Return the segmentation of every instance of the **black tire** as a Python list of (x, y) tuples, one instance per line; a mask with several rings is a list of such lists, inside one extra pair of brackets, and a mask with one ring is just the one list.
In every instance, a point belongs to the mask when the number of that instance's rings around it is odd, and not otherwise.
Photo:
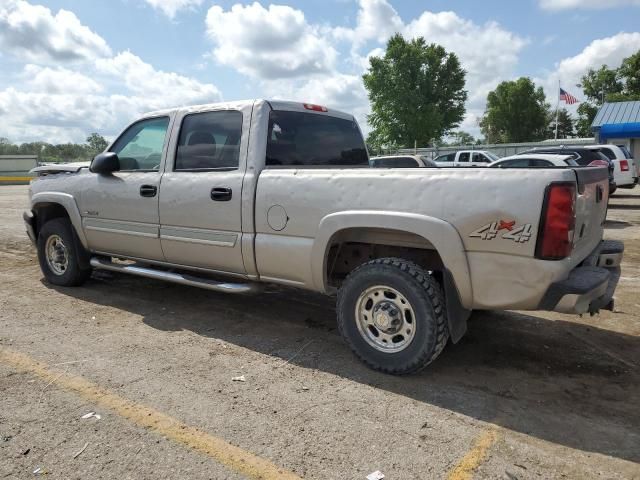
[[(82, 247), (78, 239), (68, 218), (56, 218), (49, 221), (43, 226), (38, 235), (37, 244), (38, 259), (40, 264), (41, 269), (47, 281), (55, 285), (68, 287), (81, 285), (91, 276), (91, 267), (82, 267), (82, 259), (87, 257), (87, 253)], [(53, 236), (57, 236), (61, 238), (63, 244), (67, 254), (66, 266), (62, 272), (57, 272), (52, 268), (47, 260), (46, 248), (48, 239)]]
[[(350, 273), (342, 285), (338, 293), (337, 305), (338, 327), (344, 339), (358, 357), (371, 368), (386, 373), (400, 375), (418, 372), (435, 360), (445, 347), (449, 336), (444, 295), (441, 286), (427, 271), (414, 263), (398, 258), (382, 258), (365, 263)], [(405, 348), (397, 352), (387, 352), (374, 348), (365, 338), (366, 333), (361, 333), (356, 316), (356, 306), (361, 293), (377, 285), (385, 285), (401, 293), (406, 299), (415, 313), (415, 336)]]

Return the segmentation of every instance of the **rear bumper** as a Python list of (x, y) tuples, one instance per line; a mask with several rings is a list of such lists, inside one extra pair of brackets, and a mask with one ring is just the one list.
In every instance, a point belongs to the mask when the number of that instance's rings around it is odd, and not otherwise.
[(613, 310), (613, 298), (620, 275), (620, 265), (625, 245), (619, 241), (608, 240), (600, 243), (598, 247), (580, 266), (572, 270), (565, 280), (554, 282), (548, 289), (540, 302), (539, 309), (575, 314), (596, 313), (601, 309)]
[(36, 242), (35, 225), (35, 218), (31, 210), (27, 210), (23, 212), (23, 220), (25, 224), (26, 231), (29, 238), (35, 246)]

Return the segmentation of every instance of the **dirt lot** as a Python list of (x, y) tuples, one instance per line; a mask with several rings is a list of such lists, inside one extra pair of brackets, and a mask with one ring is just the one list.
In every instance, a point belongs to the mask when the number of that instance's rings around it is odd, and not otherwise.
[[(238, 297), (98, 271), (82, 288), (62, 289), (43, 283), (33, 250), (23, 232), (21, 212), (26, 203), (26, 186), (0, 186), (0, 393), (0, 478), (30, 478), (38, 467), (51, 478), (174, 479), (269, 477), (268, 469), (258, 461), (262, 459), (300, 477), (311, 479), (361, 479), (378, 469), (389, 479), (474, 478), (536, 479), (565, 478), (640, 478), (640, 189), (622, 192), (612, 198), (605, 237), (626, 240), (623, 274), (617, 295), (616, 312), (583, 318), (551, 314), (475, 312), (466, 337), (458, 345), (450, 345), (434, 365), (419, 375), (397, 378), (372, 372), (355, 359), (337, 334), (332, 299), (276, 288), (256, 297)], [(244, 452), (250, 456), (236, 461), (233, 452)], [(102, 418), (80, 418), (93, 410)], [(247, 382), (231, 381), (242, 374)]]

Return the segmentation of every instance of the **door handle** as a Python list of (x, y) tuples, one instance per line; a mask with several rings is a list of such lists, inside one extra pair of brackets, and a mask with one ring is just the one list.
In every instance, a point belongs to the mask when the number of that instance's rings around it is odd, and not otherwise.
[(152, 197), (156, 196), (157, 192), (157, 186), (151, 185), (142, 185), (140, 188), (140, 196), (145, 197)]
[(211, 199), (214, 201), (227, 201), (231, 200), (232, 196), (232, 189), (224, 187), (214, 187), (211, 191)]

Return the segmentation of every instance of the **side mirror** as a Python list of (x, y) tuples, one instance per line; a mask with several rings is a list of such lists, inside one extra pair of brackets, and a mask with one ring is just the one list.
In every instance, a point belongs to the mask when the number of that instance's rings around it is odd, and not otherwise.
[(105, 153), (98, 154), (93, 160), (90, 166), (90, 171), (94, 173), (103, 174), (108, 174), (120, 170), (120, 162), (118, 157), (116, 153), (112, 152), (103, 152)]

